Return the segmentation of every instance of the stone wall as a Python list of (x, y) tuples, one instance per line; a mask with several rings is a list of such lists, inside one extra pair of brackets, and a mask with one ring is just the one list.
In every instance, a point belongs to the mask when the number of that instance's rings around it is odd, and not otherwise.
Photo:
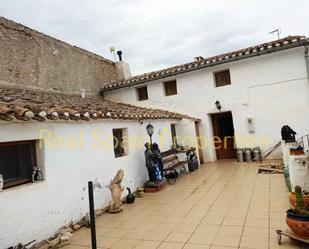
[(4, 18), (0, 17), (0, 81), (5, 83), (49, 89), (54, 89), (62, 92), (71, 93), (75, 93), (80, 92), (80, 89), (85, 89), (87, 94), (98, 94), (100, 86), (103, 82), (117, 78), (115, 63), (100, 56), (58, 40), (11, 21)]

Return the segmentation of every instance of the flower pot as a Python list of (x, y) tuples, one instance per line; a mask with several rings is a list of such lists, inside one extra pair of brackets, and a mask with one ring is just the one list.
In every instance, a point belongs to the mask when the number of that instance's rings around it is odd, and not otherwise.
[(290, 210), (287, 210), (286, 222), (290, 229), (297, 235), (304, 238), (309, 238), (309, 217), (305, 216), (298, 215), (294, 213), (293, 209), (288, 209)]
[[(294, 192), (290, 192), (289, 195), (289, 201), (293, 208), (297, 207), (296, 206), (296, 200)], [(309, 195), (303, 195), (304, 203), (306, 209), (309, 209)]]

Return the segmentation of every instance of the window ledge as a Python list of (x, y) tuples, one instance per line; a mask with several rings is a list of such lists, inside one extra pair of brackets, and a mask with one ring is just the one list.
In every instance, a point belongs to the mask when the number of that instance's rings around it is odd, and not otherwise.
[(15, 186), (4, 189), (1, 192), (0, 190), (0, 194), (4, 192), (6, 192), (20, 190), (23, 188), (27, 188), (31, 186), (38, 185), (46, 185), (46, 181), (45, 180), (41, 181), (31, 182)]

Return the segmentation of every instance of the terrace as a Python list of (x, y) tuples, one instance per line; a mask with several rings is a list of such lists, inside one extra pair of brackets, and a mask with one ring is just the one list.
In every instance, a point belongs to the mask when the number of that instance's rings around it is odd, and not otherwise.
[[(282, 237), (282, 245), (278, 245), (275, 230), (287, 227), (285, 221), (285, 212), (289, 207), (286, 188), (282, 174), (257, 174), (257, 163), (239, 163), (229, 160), (222, 160), (201, 166), (200, 169), (190, 174), (185, 174), (180, 177), (175, 185), (168, 185), (162, 192), (146, 194), (144, 198), (138, 198), (134, 204), (124, 206), (124, 212), (116, 214), (103, 214), (96, 219), (97, 233), (97, 247), (102, 248), (125, 249), (129, 248), (142, 249), (181, 249), (224, 249), (249, 248), (256, 249), (295, 248), (302, 249), (306, 246)], [(73, 234), (71, 244), (65, 249), (80, 249), (91, 248), (90, 229), (82, 228)]]

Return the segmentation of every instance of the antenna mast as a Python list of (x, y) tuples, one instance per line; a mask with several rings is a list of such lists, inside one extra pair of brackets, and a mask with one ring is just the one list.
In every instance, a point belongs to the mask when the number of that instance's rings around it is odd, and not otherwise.
[(282, 29), (278, 28), (268, 33), (273, 35), (277, 34), (278, 41), (280, 38), (281, 30)]

